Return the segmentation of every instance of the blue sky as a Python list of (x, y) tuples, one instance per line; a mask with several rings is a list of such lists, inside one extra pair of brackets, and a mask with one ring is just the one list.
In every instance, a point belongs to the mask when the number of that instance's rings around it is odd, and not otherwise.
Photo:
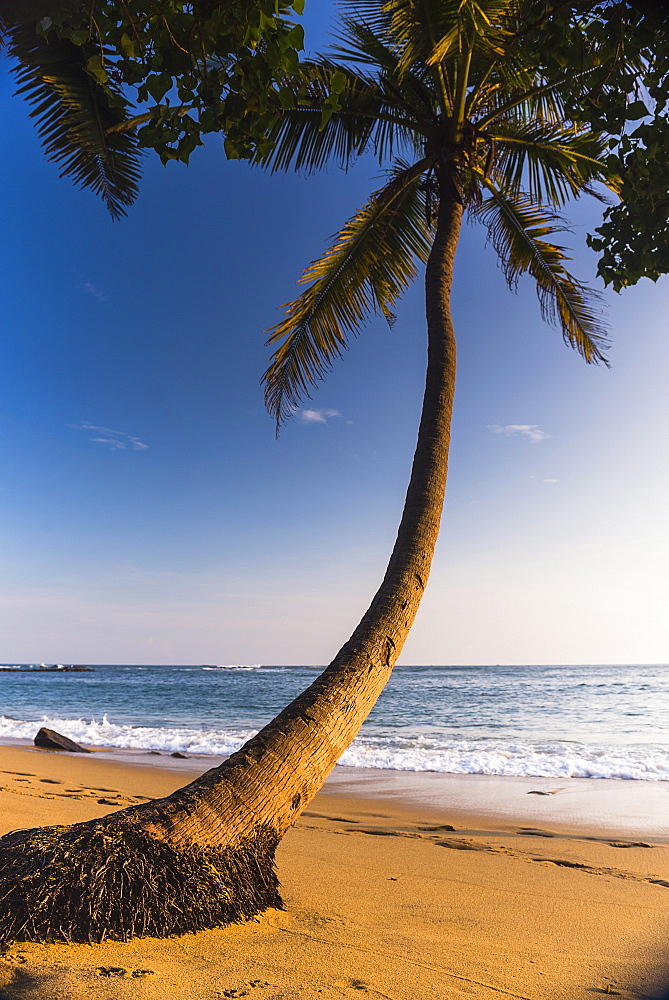
[[(11, 96), (14, 83), (4, 74), (0, 83), (4, 130), (1, 267), (4, 336), (0, 376), (1, 662), (327, 663), (371, 600), (394, 539), (413, 451), (424, 375), (425, 336), (421, 282), (404, 297), (392, 332), (381, 320), (372, 321), (305, 408), (276, 441), (258, 381), (268, 361), (263, 332), (279, 318), (278, 306), (295, 295), (295, 278), (380, 180), (378, 165), (365, 161), (347, 175), (336, 169), (318, 176), (267, 175), (224, 157), (219, 140), (194, 155), (188, 169), (147, 159), (140, 199), (123, 222), (113, 223), (92, 195), (75, 189), (44, 159), (23, 102)], [(480, 228), (466, 227), (458, 254), (454, 300), (460, 354), (448, 499), (430, 586), (403, 655), (404, 663), (660, 662), (669, 651), (667, 507), (667, 280), (604, 296), (612, 344), (612, 370), (588, 366), (541, 320), (531, 282), (510, 294)], [(591, 280), (597, 264), (584, 236), (598, 221), (597, 203), (573, 205), (574, 272)], [(322, 45), (326, 5), (307, 4), (308, 41)]]

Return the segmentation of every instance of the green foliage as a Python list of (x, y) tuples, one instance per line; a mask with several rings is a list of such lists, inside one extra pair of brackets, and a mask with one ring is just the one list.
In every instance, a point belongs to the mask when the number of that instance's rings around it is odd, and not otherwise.
[[(607, 140), (611, 176), (622, 202), (607, 208), (603, 223), (588, 240), (600, 254), (599, 274), (618, 291), (645, 276), (655, 280), (669, 270), (669, 177), (669, 18), (665, 5), (642, 0), (438, 0), (340, 0), (345, 37), (332, 54), (342, 63), (322, 61), (318, 80), (312, 66), (308, 71), (311, 104), (320, 110), (296, 139), (304, 165), (318, 169), (333, 155), (348, 162), (371, 144), (382, 163), (413, 129), (432, 115), (435, 96), (456, 137), (472, 94), (462, 84), (465, 66), (476, 74), (486, 60), (497, 81), (498, 94), (480, 82), (494, 112), (499, 112), (498, 96), (509, 89), (524, 92), (525, 112), (533, 105), (535, 119), (583, 126)], [(114, 218), (123, 213), (136, 197), (142, 150), (154, 150), (164, 162), (188, 160), (207, 134), (222, 133), (228, 158), (266, 158), (282, 116), (303, 105), (305, 78), (298, 57), (304, 43), (302, 26), (293, 19), (303, 11), (304, 0), (148, 0), (4, 0), (0, 12), (0, 39), (12, 55), (22, 94), (30, 101), (48, 157), (76, 182), (101, 195)], [(535, 192), (539, 193), (539, 175), (550, 203), (577, 189), (558, 163), (550, 167), (542, 154), (560, 157), (556, 142), (541, 152), (529, 126), (524, 152), (507, 150), (508, 162), (530, 164), (535, 143)], [(394, 95), (383, 88), (392, 77), (392, 87), (410, 88), (411, 98), (400, 114), (383, 106)], [(351, 53), (358, 69), (352, 74), (345, 64)], [(539, 66), (543, 83), (530, 93)], [(316, 135), (327, 132), (328, 149)]]
[(565, 104), (578, 91), (573, 68), (547, 73), (536, 55), (534, 39), (522, 40), (528, 16), (535, 8), (534, 0), (353, 0), (342, 5), (346, 16), (335, 50), (301, 66), (290, 105), (273, 125), (271, 151), (256, 154), (255, 161), (272, 170), (316, 170), (333, 161), (346, 168), (365, 152), (391, 165), (389, 181), (344, 225), (325, 254), (306, 269), (299, 281), (308, 287), (286, 307), (283, 320), (272, 329), (269, 342), (275, 349), (265, 379), (267, 405), (280, 425), (331, 366), (371, 313), (379, 312), (391, 320), (395, 303), (429, 256), (441, 197), (463, 203), (473, 219), (484, 224), (512, 289), (524, 273), (535, 280), (542, 316), (559, 327), (565, 340), (590, 363), (605, 362), (597, 296), (567, 271), (567, 251), (551, 237), (567, 228), (555, 209), (597, 185), (619, 190), (618, 164), (598, 130), (572, 119)]
[(392, 324), (394, 303), (416, 276), (416, 259), (426, 262), (431, 244), (431, 234), (426, 220), (424, 191), (421, 176), (426, 164), (422, 161), (412, 167), (399, 163), (386, 186), (370, 198), (336, 236), (329, 250), (306, 269), (300, 281), (310, 286), (297, 300), (287, 305), (285, 318), (272, 329), (269, 344), (279, 344), (264, 378), (267, 386), (267, 405), (279, 424), (291, 415), (296, 405), (347, 346), (347, 336), (355, 335), (371, 310), (379, 312)]
[(548, 242), (542, 238), (568, 228), (560, 216), (545, 209), (523, 194), (503, 193), (487, 180), (484, 184), (492, 194), (475, 209), (475, 214), (487, 225), (490, 239), (499, 256), (509, 287), (516, 288), (520, 275), (528, 273), (534, 278), (542, 315), (545, 320), (560, 326), (565, 340), (578, 351), (587, 362), (607, 362), (603, 353), (605, 341), (604, 332), (600, 322), (593, 291), (574, 279), (564, 267), (565, 248)]
[[(0, 15), (0, 38), (9, 50), (22, 92), (30, 101), (47, 153), (75, 182), (102, 195), (114, 217), (123, 213), (136, 196), (141, 149), (155, 150), (164, 163), (174, 159), (185, 163), (206, 134), (223, 133), (229, 158), (246, 158), (270, 148), (266, 133), (287, 101), (285, 76), (296, 71), (304, 41), (302, 27), (291, 18), (302, 11), (303, 0), (199, 0), (189, 3), (165, 0), (5, 0)], [(132, 105), (147, 105), (144, 112)]]
[(128, 105), (122, 95), (98, 84), (90, 68), (91, 57), (84, 63), (81, 49), (66, 38), (60, 38), (50, 44), (31, 31), (14, 31), (12, 43), (12, 54), (21, 53), (17, 76), (18, 90), (33, 106), (30, 117), (35, 117), (47, 157), (61, 167), (61, 176), (68, 176), (80, 186), (89, 187), (102, 198), (113, 218), (118, 218), (135, 199), (138, 188), (141, 153), (134, 134), (109, 131), (126, 119)]
[(646, 276), (654, 281), (669, 270), (669, 18), (665, 4), (640, 2), (576, 0), (568, 4), (538, 0), (528, 18), (527, 43), (534, 46), (536, 58), (548, 56), (547, 71), (551, 75), (586, 73), (571, 89), (565, 90), (565, 106), (571, 118), (600, 132), (608, 141), (610, 169), (620, 176), (620, 203), (607, 208), (602, 225), (587, 239), (591, 247), (600, 252), (599, 273), (617, 292)]
[(669, 121), (658, 116), (651, 122), (640, 126), (628, 136), (624, 136), (619, 146), (618, 159), (622, 168), (621, 203), (607, 209), (602, 225), (588, 239), (589, 246), (602, 253), (598, 271), (616, 291), (635, 283), (643, 276), (655, 281), (662, 275), (669, 273)]

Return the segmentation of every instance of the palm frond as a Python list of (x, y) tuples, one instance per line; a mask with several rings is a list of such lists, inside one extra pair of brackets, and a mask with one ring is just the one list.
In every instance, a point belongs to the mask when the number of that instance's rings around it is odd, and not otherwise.
[(365, 22), (344, 16), (341, 20), (342, 29), (335, 35), (335, 44), (329, 49), (348, 62), (364, 66), (374, 66), (375, 74), (380, 73), (396, 75), (398, 60), (397, 48), (390, 38), (386, 38), (382, 33), (376, 32)]
[(337, 0), (336, 5), (344, 19), (352, 19), (365, 25), (379, 37), (388, 40), (391, 36), (391, 26), (387, 0)]
[(574, 278), (564, 267), (564, 262), (570, 259), (565, 252), (565, 248), (543, 239), (567, 228), (561, 217), (537, 204), (527, 196), (503, 194), (490, 180), (482, 180), (490, 195), (473, 212), (487, 227), (490, 240), (498, 254), (508, 285), (515, 290), (520, 275), (527, 272), (534, 278), (543, 320), (559, 326), (566, 342), (576, 349), (588, 363), (607, 363), (604, 351), (606, 340), (600, 320), (599, 297), (596, 292)]
[(431, 163), (425, 160), (411, 166), (398, 164), (385, 187), (373, 195), (335, 237), (329, 250), (305, 270), (299, 282), (310, 285), (297, 299), (286, 305), (284, 319), (270, 330), (269, 345), (278, 345), (264, 377), (266, 406), (277, 421), (277, 430), (343, 352), (351, 335), (356, 335), (370, 314), (378, 312), (392, 323), (392, 310), (399, 297), (417, 275), (417, 261), (426, 261), (431, 247), (431, 234), (427, 224), (421, 174)]
[(119, 93), (113, 97), (87, 73), (82, 60), (82, 50), (67, 40), (50, 38), (48, 42), (27, 25), (10, 27), (8, 51), (16, 62), (15, 73), (19, 86), (18, 92), (33, 106), (30, 116), (36, 119), (38, 132), (48, 158), (60, 167), (60, 176), (68, 176), (79, 186), (90, 189), (102, 198), (112, 217), (120, 218), (137, 197), (142, 153), (133, 132), (109, 132), (126, 121), (129, 104)]
[(506, 57), (505, 44), (508, 33), (503, 24), (508, 19), (517, 6), (517, 0), (460, 0), (457, 21), (439, 38), (435, 42), (431, 53), (427, 58), (428, 64), (433, 65), (447, 60), (460, 51), (463, 36), (471, 37), (474, 52), (494, 56)]
[(439, 41), (460, 30), (461, 26), (460, 11), (462, 0), (389, 0), (387, 7), (392, 35), (401, 51), (401, 66), (407, 67), (416, 62), (427, 62)]
[(342, 30), (337, 36), (337, 42), (331, 50), (338, 60), (358, 66), (373, 66), (375, 70), (374, 78), (387, 96), (400, 111), (408, 110), (413, 117), (430, 117), (434, 114), (436, 98), (433, 83), (433, 75), (426, 65), (418, 63), (408, 71), (400, 67), (400, 54), (397, 46), (372, 31), (368, 25), (351, 19), (343, 19)]
[[(560, 92), (564, 88), (567, 81), (564, 79), (548, 81), (541, 79), (529, 88), (515, 88), (509, 93), (508, 86), (500, 88), (495, 106), (477, 123), (480, 128), (485, 128), (495, 121), (507, 119), (511, 116), (517, 116), (519, 120), (526, 120), (530, 115), (555, 122), (564, 119), (564, 108)], [(572, 75), (571, 80), (593, 73), (594, 68), (589, 68), (579, 73)], [(508, 70), (501, 60), (498, 71), (502, 74)], [(536, 73), (531, 76), (536, 82)]]
[(508, 194), (517, 195), (525, 191), (534, 202), (545, 202), (555, 207), (560, 206), (595, 182), (600, 181), (616, 191), (618, 180), (607, 167), (604, 157), (605, 151), (603, 139), (586, 129), (549, 123), (536, 119), (519, 123), (509, 120), (495, 123), (486, 133), (488, 140), (495, 143), (496, 155), (493, 177), (498, 186)]
[[(365, 151), (371, 149), (380, 161), (393, 156), (396, 150), (416, 148), (416, 135), (428, 126), (404, 109), (400, 111), (392, 97), (385, 92), (381, 84), (372, 78), (354, 72), (344, 65), (325, 60), (319, 63), (304, 63), (295, 84), (307, 92), (307, 97), (298, 99), (295, 107), (285, 110), (267, 134), (274, 147), (267, 153), (256, 157), (254, 162), (274, 171), (291, 169), (313, 171), (321, 169), (331, 160), (346, 168)], [(333, 77), (338, 73), (345, 77), (344, 87), (338, 95), (339, 106), (323, 125), (322, 108), (331, 91)]]

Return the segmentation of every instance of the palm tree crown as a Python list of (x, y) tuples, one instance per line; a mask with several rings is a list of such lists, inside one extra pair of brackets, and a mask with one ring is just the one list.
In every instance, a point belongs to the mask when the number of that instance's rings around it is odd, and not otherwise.
[(331, 161), (347, 168), (362, 154), (371, 152), (389, 170), (388, 180), (339, 231), (324, 256), (310, 264), (299, 280), (308, 287), (285, 308), (285, 316), (269, 333), (275, 353), (264, 377), (268, 407), (280, 425), (329, 368), (371, 311), (379, 312), (392, 321), (394, 304), (428, 257), (433, 241), (440, 197), (455, 200), (486, 227), (510, 287), (527, 271), (535, 280), (543, 318), (558, 324), (564, 337), (589, 362), (604, 362), (604, 334), (598, 319), (597, 295), (567, 272), (565, 248), (552, 239), (568, 228), (558, 211), (565, 202), (601, 182), (615, 191), (619, 183), (606, 167), (604, 140), (591, 130), (565, 119), (560, 83), (548, 80), (523, 47), (523, 28), (530, 5), (524, 0), (358, 0), (341, 4), (342, 26), (337, 44), (329, 54), (303, 64), (294, 86), (294, 103), (275, 124), (273, 152), (255, 161), (273, 170), (317, 170)]

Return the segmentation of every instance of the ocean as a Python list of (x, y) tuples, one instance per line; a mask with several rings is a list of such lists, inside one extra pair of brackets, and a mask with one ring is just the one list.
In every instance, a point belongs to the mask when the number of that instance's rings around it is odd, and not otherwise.
[[(394, 770), (555, 777), (619, 778), (652, 781), (669, 781), (669, 665), (613, 665), (489, 666), (398, 666), (359, 735), (339, 761), (340, 765)], [(218, 758), (234, 751), (312, 681), (318, 668), (310, 666), (221, 665), (183, 666), (147, 665), (93, 665), (89, 673), (21, 671), (22, 665), (8, 664), (12, 669), (0, 673), (0, 738), (32, 739), (40, 725), (48, 726), (78, 741), (102, 746), (203, 754)]]

